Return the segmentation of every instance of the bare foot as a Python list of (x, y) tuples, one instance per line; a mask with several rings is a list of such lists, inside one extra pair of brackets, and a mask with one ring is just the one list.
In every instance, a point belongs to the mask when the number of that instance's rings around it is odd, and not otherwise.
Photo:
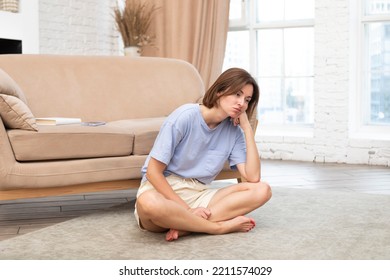
[[(251, 218), (243, 216), (239, 216), (230, 220), (229, 220), (218, 222), (216, 222), (220, 225), (220, 229), (216, 232), (209, 232), (212, 234), (223, 234), (237, 232), (247, 232), (254, 228), (255, 226), (255, 220)], [(185, 236), (191, 234), (191, 232), (185, 231), (181, 231), (174, 229), (170, 229), (166, 234), (166, 241), (173, 241), (179, 238), (180, 237)]]
[(166, 241), (173, 241), (179, 238), (180, 237), (185, 236), (190, 234), (190, 232), (184, 231), (179, 231), (174, 229), (170, 229), (166, 234)]
[(221, 232), (222, 234), (226, 233), (239, 232), (247, 232), (254, 228), (255, 226), (255, 220), (251, 218), (243, 216), (239, 216), (230, 220), (219, 222), (221, 226)]

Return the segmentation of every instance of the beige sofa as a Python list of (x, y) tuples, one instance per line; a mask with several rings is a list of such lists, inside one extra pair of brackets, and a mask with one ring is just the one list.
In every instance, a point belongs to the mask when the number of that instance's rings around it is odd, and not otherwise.
[[(163, 58), (136, 58), (105, 56), (20, 55), (0, 55), (0, 156), (0, 199), (10, 199), (129, 188), (138, 186), (141, 175), (140, 170), (165, 117), (182, 104), (199, 102), (204, 92), (204, 86), (198, 73), (192, 65), (183, 61)], [(105, 125), (93, 127), (80, 124), (47, 126), (37, 125), (34, 119), (39, 117), (64, 117), (81, 118), (83, 122), (96, 121), (105, 121)], [(218, 179), (237, 178), (238, 173), (226, 171), (219, 175)]]

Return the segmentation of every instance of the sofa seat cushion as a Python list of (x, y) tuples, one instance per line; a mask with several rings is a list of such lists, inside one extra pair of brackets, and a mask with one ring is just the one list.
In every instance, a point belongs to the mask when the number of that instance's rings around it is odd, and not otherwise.
[(110, 126), (120, 127), (126, 129), (134, 135), (133, 155), (148, 155), (150, 152), (154, 144), (154, 142), (164, 121), (167, 117), (157, 117), (155, 118), (147, 118), (126, 120), (122, 120), (110, 122)]
[(127, 156), (133, 153), (133, 149), (134, 136), (129, 129), (124, 128), (117, 126), (111, 126), (109, 123), (101, 126), (84, 126), (79, 124), (71, 125), (45, 126), (39, 125), (39, 132), (16, 129), (8, 130), (8, 135), (16, 160), (21, 161), (60, 160), (68, 159), (91, 158), (121, 156)]

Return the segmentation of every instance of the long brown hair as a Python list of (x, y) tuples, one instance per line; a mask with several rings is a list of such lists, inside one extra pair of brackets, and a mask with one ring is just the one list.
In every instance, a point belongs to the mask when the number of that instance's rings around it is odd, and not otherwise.
[(246, 112), (249, 118), (251, 117), (258, 103), (260, 93), (258, 85), (254, 78), (245, 70), (240, 68), (230, 68), (221, 74), (210, 88), (206, 92), (203, 98), (203, 103), (206, 107), (211, 108), (218, 105), (217, 100), (222, 96), (233, 95), (240, 91), (245, 85), (250, 84), (253, 86), (253, 94), (251, 99), (248, 105)]

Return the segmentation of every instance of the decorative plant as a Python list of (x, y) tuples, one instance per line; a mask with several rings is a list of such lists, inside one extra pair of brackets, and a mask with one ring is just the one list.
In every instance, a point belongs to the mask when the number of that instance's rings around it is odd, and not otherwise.
[(157, 9), (154, 4), (149, 4), (143, 1), (137, 0), (125, 0), (125, 5), (123, 9), (121, 9), (117, 6), (114, 10), (114, 14), (117, 28), (120, 33), (125, 47), (133, 46), (137, 46), (141, 49), (147, 45), (151, 45), (156, 37), (148, 34), (149, 29), (152, 19), (153, 14)]

